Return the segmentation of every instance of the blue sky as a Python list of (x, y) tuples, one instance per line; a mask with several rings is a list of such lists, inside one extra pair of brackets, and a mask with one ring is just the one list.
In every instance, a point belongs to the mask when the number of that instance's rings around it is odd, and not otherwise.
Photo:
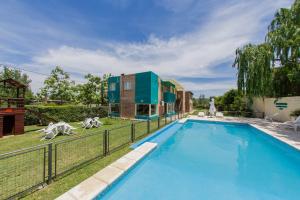
[[(62, 66), (71, 76), (75, 81), (82, 82), (84, 74), (89, 73), (97, 74), (110, 73), (117, 75), (121, 73), (131, 73), (152, 70), (164, 78), (174, 78), (178, 80), (188, 89), (193, 91), (197, 96), (201, 93), (208, 95), (221, 95), (228, 89), (236, 87), (236, 71), (231, 66), (234, 59), (234, 52), (236, 48), (250, 42), (262, 42), (269, 23), (276, 10), (281, 7), (288, 7), (292, 4), (292, 0), (170, 0), (91, 0), (87, 1), (65, 0), (50, 0), (46, 1), (30, 0), (6, 0), (0, 2), (0, 63), (7, 64), (47, 74), (56, 65)], [(31, 87), (35, 92), (41, 87), (45, 76), (29, 73), (33, 81)]]

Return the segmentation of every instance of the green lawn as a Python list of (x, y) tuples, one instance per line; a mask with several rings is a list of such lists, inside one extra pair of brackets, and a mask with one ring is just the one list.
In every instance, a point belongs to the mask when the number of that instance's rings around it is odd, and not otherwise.
[[(71, 136), (57, 136), (55, 139), (51, 140), (45, 140), (41, 141), (42, 135), (42, 133), (36, 131), (43, 128), (43, 126), (31, 125), (33, 126), (25, 126), (25, 134), (20, 135), (16, 136), (10, 136), (5, 138), (1, 138), (0, 141), (0, 154), (27, 147), (30, 147), (36, 145), (45, 144), (51, 142), (57, 142), (57, 141), (69, 138), (81, 136), (92, 133), (103, 131), (106, 129), (110, 129), (121, 126), (130, 124), (132, 122), (128, 120), (114, 119), (108, 119), (111, 123), (111, 125), (104, 125), (98, 128), (86, 129), (82, 129), (78, 123), (79, 122), (74, 122), (69, 124), (76, 128), (78, 128), (73, 132), (77, 133)], [(99, 120), (103, 122), (103, 119)]]
[[(45, 188), (34, 193), (26, 197), (28, 199), (53, 199), (101, 169), (111, 162), (115, 160), (129, 151), (129, 145), (131, 142), (131, 126), (128, 126), (132, 123), (130, 120), (112, 119), (106, 119), (110, 125), (104, 125), (99, 128), (90, 129), (88, 130), (82, 129), (78, 123), (69, 123), (76, 128), (76, 134), (69, 136), (57, 136), (54, 140), (40, 141), (41, 137), (40, 133), (35, 131), (43, 127), (32, 126), (26, 127), (26, 134), (0, 139), (0, 152), (6, 152), (26, 147), (52, 142), (57, 144), (53, 146), (53, 158), (58, 162), (52, 162), (52, 168), (56, 170), (57, 175), (71, 168), (97, 156), (103, 156), (103, 134), (104, 130), (110, 130), (109, 143), (111, 154), (88, 165), (78, 170), (63, 176), (58, 176), (54, 182)], [(44, 162), (47, 163), (48, 159), (44, 160), (44, 154), (47, 155), (48, 148), (43, 147), (37, 151), (30, 152), (6, 159), (0, 161), (0, 195), (10, 194), (16, 191), (20, 191), (24, 189), (29, 185), (33, 185), (43, 181), (44, 176), (43, 171), (45, 170), (46, 177), (48, 169), (44, 169)], [(136, 138), (141, 138), (147, 135), (147, 122), (143, 122), (135, 124), (135, 132)], [(158, 129), (158, 122), (155, 120), (150, 122), (150, 133)], [(161, 127), (165, 125), (164, 119), (161, 119)], [(61, 141), (67, 139), (67, 143)], [(52, 171), (54, 175), (55, 170)]]

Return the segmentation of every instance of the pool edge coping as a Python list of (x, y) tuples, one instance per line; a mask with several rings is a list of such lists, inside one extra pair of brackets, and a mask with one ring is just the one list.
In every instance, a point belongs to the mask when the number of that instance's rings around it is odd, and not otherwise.
[(157, 147), (156, 143), (149, 142), (145, 142), (139, 146), (123, 156), (104, 168), (72, 188), (60, 196), (55, 199), (58, 200), (78, 200), (80, 199), (91, 200), (95, 198), (109, 187), (116, 181), (124, 174), (136, 165), (136, 164), (150, 153)]

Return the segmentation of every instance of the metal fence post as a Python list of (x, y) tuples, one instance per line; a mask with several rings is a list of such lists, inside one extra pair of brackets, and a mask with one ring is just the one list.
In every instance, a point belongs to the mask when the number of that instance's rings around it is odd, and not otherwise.
[(150, 133), (150, 120), (148, 118), (147, 123), (147, 133)]
[(170, 118), (170, 122), (172, 122), (172, 117), (173, 115), (171, 113)]
[(133, 122), (131, 125), (131, 142), (133, 143), (135, 140), (135, 126)]
[(158, 128), (160, 128), (160, 117), (158, 117)]
[(106, 130), (105, 129), (103, 136), (103, 154), (105, 157), (108, 153), (108, 132), (110, 131)]
[(167, 123), (167, 116), (165, 114), (165, 126)]
[(106, 138), (107, 144), (106, 143), (107, 150), (107, 155), (110, 154), (110, 130), (107, 130), (107, 137), (106, 135), (107, 140)]
[(51, 143), (49, 144), (48, 145), (48, 177), (47, 184), (50, 184), (52, 181), (52, 143)]

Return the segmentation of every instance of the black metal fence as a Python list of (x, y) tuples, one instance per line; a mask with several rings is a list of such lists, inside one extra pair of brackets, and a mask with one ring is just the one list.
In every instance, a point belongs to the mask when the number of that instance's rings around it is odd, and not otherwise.
[(24, 149), (0, 155), (0, 199), (16, 198), (24, 195), (29, 192), (52, 182), (52, 180), (66, 173), (76, 169), (96, 159), (99, 159), (121, 148), (142, 138), (175, 120), (184, 117), (181, 113), (150, 120), (140, 121), (135, 121), (128, 125), (115, 128), (75, 138), (70, 138), (56, 142)]

